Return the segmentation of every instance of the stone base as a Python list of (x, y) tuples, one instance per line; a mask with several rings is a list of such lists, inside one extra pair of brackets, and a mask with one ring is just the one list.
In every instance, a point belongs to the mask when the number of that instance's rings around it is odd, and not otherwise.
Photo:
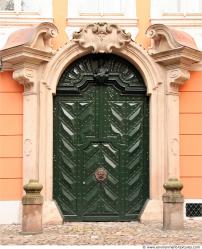
[(41, 233), (42, 231), (42, 204), (36, 205), (38, 204), (30, 204), (28, 205), (23, 205), (22, 220), (22, 233), (25, 234), (32, 234)]
[(184, 229), (184, 225), (183, 208), (183, 203), (181, 202), (182, 203), (178, 202), (180, 203), (164, 203), (163, 206), (163, 211), (164, 215), (163, 216), (163, 229), (166, 230), (179, 230)]
[(161, 200), (149, 200), (146, 205), (140, 218), (140, 222), (143, 223), (149, 222), (152, 221), (158, 221), (162, 222), (163, 220), (163, 204)]
[(48, 225), (59, 225), (63, 223), (63, 218), (54, 200), (50, 200), (52, 201), (44, 201), (43, 208), (43, 224)]

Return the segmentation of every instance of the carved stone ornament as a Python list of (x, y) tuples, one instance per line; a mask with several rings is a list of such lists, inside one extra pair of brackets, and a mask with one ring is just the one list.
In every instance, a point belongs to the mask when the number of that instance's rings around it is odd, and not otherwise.
[(32, 143), (31, 139), (25, 139), (24, 144), (24, 153), (26, 157), (29, 157), (31, 155), (32, 151)]
[(2, 50), (0, 50), (0, 57), (2, 60), (3, 70), (13, 70), (13, 78), (21, 84), (24, 85), (24, 90), (29, 91), (36, 86), (37, 81), (39, 77), (39, 73), (37, 71), (42, 63), (47, 63), (54, 56), (55, 50), (52, 49), (51, 39), (58, 35), (58, 29), (54, 24), (45, 22), (35, 26), (23, 29), (20, 29), (10, 34), (6, 43)]
[(184, 69), (176, 68), (177, 69), (172, 69), (168, 71), (169, 81), (170, 84), (174, 86), (179, 85), (184, 83), (184, 81), (188, 80), (190, 77), (190, 73), (189, 71)]
[(167, 182), (163, 185), (164, 189), (168, 192), (172, 192), (170, 191), (176, 192), (181, 196), (180, 190), (181, 191), (183, 187), (183, 184), (176, 178), (169, 178)]
[(194, 40), (189, 34), (183, 31), (179, 30), (172, 29), (162, 24), (154, 24), (148, 28), (146, 33), (149, 38), (151, 38), (151, 45), (148, 50), (148, 52), (153, 59), (158, 63), (164, 66), (169, 67), (173, 65), (182, 68), (189, 70), (192, 65), (200, 62), (202, 58), (202, 52), (198, 50), (198, 49)]
[(171, 29), (166, 26), (162, 24), (156, 24), (152, 25), (147, 29), (146, 34), (150, 39), (151, 37), (151, 45), (149, 48), (148, 52), (151, 54), (158, 53), (164, 51), (185, 47), (188, 47), (193, 49), (197, 49), (197, 47), (194, 40), (190, 35), (185, 32), (179, 30)]
[(74, 32), (73, 37), (73, 41), (78, 42), (81, 47), (86, 48), (92, 48), (92, 52), (95, 53), (111, 53), (113, 48), (121, 49), (123, 47), (131, 41), (131, 35), (130, 33), (126, 33), (125, 31), (114, 24), (102, 23), (96, 23), (94, 24), (90, 24), (83, 28), (78, 32)]
[(188, 33), (178, 30), (172, 29), (162, 24), (154, 24), (148, 28), (146, 33), (149, 38), (151, 38), (151, 45), (148, 52), (155, 62), (161, 64), (166, 69), (168, 78), (167, 79), (167, 93), (171, 93), (178, 94), (178, 87), (191, 77), (189, 72), (192, 65), (200, 62), (202, 58), (202, 53), (198, 50), (194, 40)]
[(6, 49), (23, 45), (28, 47), (37, 49), (42, 51), (51, 52), (52, 52), (51, 38), (52, 38), (56, 37), (58, 33), (58, 29), (57, 28), (54, 24), (46, 22), (45, 22), (36, 26), (24, 29), (21, 29), (14, 32), (10, 35), (3, 49)]
[(24, 85), (25, 88), (28, 89), (33, 86), (34, 83), (36, 79), (36, 75), (35, 75), (36, 73), (34, 69), (24, 68), (16, 70), (13, 73), (13, 79), (17, 81), (21, 84)]
[(190, 78), (190, 72), (187, 70), (180, 68), (175, 68), (167, 71), (168, 78), (167, 83), (167, 93), (171, 93), (178, 94), (178, 89), (180, 85), (184, 84), (184, 82)]
[(26, 194), (22, 199), (22, 203), (26, 205), (30, 205), (33, 204), (38, 205), (43, 203), (43, 198), (40, 193), (43, 187), (42, 184), (39, 183), (38, 180), (32, 179), (30, 180), (29, 180), (28, 184), (24, 185), (24, 187), (23, 187), (26, 193)]

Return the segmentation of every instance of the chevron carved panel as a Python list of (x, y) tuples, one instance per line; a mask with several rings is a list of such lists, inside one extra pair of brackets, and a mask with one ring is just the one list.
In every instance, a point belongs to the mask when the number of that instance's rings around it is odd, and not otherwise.
[(148, 157), (148, 150), (144, 143), (144, 138), (146, 138), (146, 134), (145, 125), (147, 122), (145, 118), (146, 112), (147, 114), (145, 99), (141, 97), (117, 96), (115, 89), (106, 89), (105, 95), (108, 99), (108, 103), (107, 126), (105, 130), (112, 138), (114, 135), (121, 146), (122, 156), (121, 155), (122, 160), (121, 171), (124, 172), (121, 180), (125, 183), (123, 192), (125, 209), (124, 212), (127, 215), (133, 215), (139, 213), (144, 203), (147, 198), (148, 194), (147, 188), (145, 188), (145, 183), (147, 175), (148, 169), (146, 165), (145, 161)]
[(58, 186), (55, 196), (59, 200), (62, 210), (65, 215), (76, 215), (78, 212), (77, 202), (78, 198), (78, 194), (77, 190), (80, 183), (79, 179), (78, 156), (78, 141), (82, 141), (86, 135), (93, 135), (93, 129), (95, 129), (93, 120), (94, 116), (93, 103), (91, 100), (92, 96), (87, 94), (87, 99), (81, 101), (73, 98), (71, 101), (64, 100), (61, 98), (58, 99), (55, 112), (59, 113), (58, 114), (59, 121), (57, 124), (57, 128), (56, 132), (57, 136), (55, 147), (56, 154), (55, 157), (57, 157), (57, 172), (55, 176), (55, 180), (60, 182), (54, 184)]
[(125, 173), (126, 171), (126, 184), (125, 203), (126, 211), (125, 209), (126, 214), (130, 214), (139, 213), (145, 201), (145, 197), (146, 193), (144, 193), (143, 184), (145, 183), (145, 179), (143, 176), (143, 171), (145, 170), (144, 165), (144, 148), (143, 144), (144, 134), (144, 101), (127, 101), (128, 117), (128, 129), (127, 133), (128, 137), (127, 146), (127, 155)]
[[(75, 117), (76, 103), (72, 101), (71, 102), (63, 101), (58, 100), (55, 104), (55, 114), (57, 113), (60, 120), (57, 123), (55, 129), (54, 136), (56, 136), (56, 139), (54, 139), (54, 149), (55, 153), (54, 158), (57, 159), (57, 170), (54, 171), (54, 183), (57, 187), (54, 192), (55, 199), (60, 201), (60, 205), (63, 212), (68, 214), (75, 215), (76, 213), (76, 177), (77, 173), (76, 166), (76, 148), (75, 144), (76, 138), (76, 121)], [(56, 180), (58, 182), (56, 185)]]
[[(111, 144), (105, 143), (93, 143), (88, 146), (84, 151), (84, 174), (85, 184), (83, 187), (83, 207), (84, 215), (106, 214), (110, 214), (114, 215), (119, 213), (119, 184), (119, 171), (118, 173), (119, 165), (119, 153)], [(95, 175), (96, 169), (101, 168), (99, 167), (103, 167), (107, 172), (107, 177), (106, 182), (100, 183), (96, 180)]]

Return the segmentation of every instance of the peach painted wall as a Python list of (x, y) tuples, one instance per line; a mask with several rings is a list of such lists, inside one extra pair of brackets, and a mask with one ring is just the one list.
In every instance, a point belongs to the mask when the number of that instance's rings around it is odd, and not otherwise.
[(202, 198), (202, 72), (192, 72), (191, 77), (180, 89), (180, 170), (181, 180), (184, 185), (183, 193), (186, 198)]
[[(150, 45), (150, 39), (148, 39), (145, 35), (147, 29), (150, 25), (150, 7), (151, 3), (150, 0), (143, 0), (145, 1), (140, 0), (136, 0), (136, 13), (138, 21), (138, 33), (135, 40), (146, 48)], [(143, 4), (144, 2), (144, 6), (143, 8)]]
[(12, 72), (4, 72), (0, 74), (0, 200), (20, 200), (22, 196), (22, 137), (23, 99), (22, 97), (23, 87), (18, 84), (17, 82), (12, 79)]
[(65, 44), (68, 40), (68, 38), (65, 32), (66, 25), (67, 11), (68, 0), (60, 0), (60, 3), (59, 5), (58, 3), (59, 1), (57, 0), (53, 0), (53, 10), (54, 24), (57, 26), (59, 34), (57, 37), (52, 40), (52, 42), (54, 49), (56, 49)]

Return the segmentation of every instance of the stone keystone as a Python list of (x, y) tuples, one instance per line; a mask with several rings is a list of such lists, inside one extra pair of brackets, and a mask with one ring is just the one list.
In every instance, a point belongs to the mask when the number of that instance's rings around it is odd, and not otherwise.
[(111, 53), (113, 48), (114, 49), (121, 49), (127, 44), (131, 42), (131, 34), (126, 32), (115, 24), (103, 23), (92, 23), (94, 24), (89, 24), (81, 29), (80, 30), (79, 32), (74, 32), (73, 37), (73, 41), (77, 43), (83, 48), (89, 48), (91, 49), (93, 53)]

